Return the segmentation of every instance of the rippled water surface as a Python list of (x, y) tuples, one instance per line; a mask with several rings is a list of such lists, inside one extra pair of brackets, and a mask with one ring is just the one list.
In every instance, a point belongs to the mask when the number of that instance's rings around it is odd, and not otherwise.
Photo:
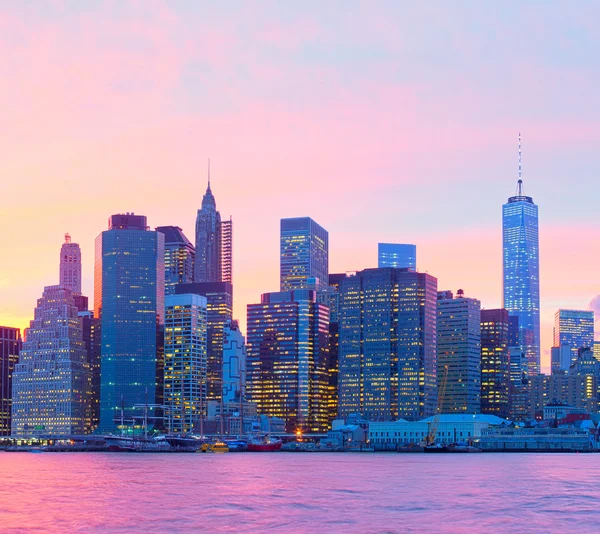
[(133, 532), (176, 532), (201, 531), (246, 532), (405, 532), (409, 531), (452, 532), (542, 532), (571, 531), (596, 532), (600, 530), (600, 454), (478, 454), (472, 455), (289, 453), (234, 453), (219, 455), (181, 454), (52, 453), (0, 453), (0, 532)]

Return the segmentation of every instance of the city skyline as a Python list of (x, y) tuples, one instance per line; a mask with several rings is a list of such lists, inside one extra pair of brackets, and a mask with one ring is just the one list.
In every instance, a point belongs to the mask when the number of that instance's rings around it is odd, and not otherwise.
[[(127, 10), (115, 15), (118, 23), (110, 24), (110, 9), (97, 5), (49, 22), (25, 6), (6, 9), (14, 38), (10, 55), (27, 66), (15, 73), (11, 63), (0, 63), (7, 80), (7, 91), (30, 88), (19, 96), (33, 115), (24, 118), (20, 106), (5, 110), (6, 123), (20, 125), (8, 137), (1, 171), (8, 181), (0, 211), (1, 221), (19, 229), (19, 239), (7, 231), (0, 239), (0, 250), (18, 260), (0, 266), (0, 324), (26, 328), (42, 287), (57, 283), (56, 246), (67, 231), (82, 248), (84, 295), (93, 295), (93, 241), (110, 214), (130, 210), (147, 215), (150, 226), (178, 225), (192, 240), (195, 216), (205, 188), (205, 161), (212, 157), (212, 186), (224, 219), (235, 218), (235, 316), (244, 322), (246, 303), (255, 302), (263, 292), (278, 290), (278, 219), (309, 215), (330, 233), (330, 273), (376, 268), (378, 242), (416, 243), (419, 248), (419, 270), (436, 276), (441, 287), (462, 287), (489, 309), (501, 306), (501, 205), (513, 191), (517, 177), (516, 134), (523, 132), (524, 183), (540, 209), (540, 275), (542, 315), (542, 365), (548, 370), (555, 309), (587, 309), (600, 292), (596, 272), (598, 222), (594, 218), (599, 112), (593, 104), (598, 77), (597, 58), (581, 54), (599, 40), (597, 31), (587, 25), (594, 12), (586, 5), (566, 21), (552, 4), (544, 12), (518, 7), (522, 22), (531, 24), (536, 40), (514, 29), (511, 6), (502, 6), (494, 18), (486, 5), (457, 14), (448, 7), (388, 7), (404, 17), (393, 17), (401, 27), (391, 27), (383, 17), (350, 5), (343, 10), (336, 30), (327, 22), (337, 11), (326, 7), (321, 14), (290, 17), (285, 7), (274, 11), (259, 8), (264, 26), (251, 25), (242, 41), (236, 37), (233, 22), (238, 14), (214, 8), (201, 15), (192, 7), (148, 7), (148, 19), (136, 26)], [(93, 40), (107, 31), (112, 38), (139, 44), (117, 54)], [(440, 37), (424, 36), (411, 29), (412, 21), (427, 17)], [(357, 40), (352, 20), (368, 20), (367, 31)], [(92, 37), (75, 43), (71, 25), (78, 25)], [(187, 17), (203, 29), (191, 36), (182, 21)], [(577, 265), (576, 282), (566, 283), (565, 272)], [(215, 89), (231, 78), (228, 93), (220, 97)], [(487, 76), (489, 55), (494, 57), (495, 76)], [(445, 91), (437, 90), (440, 70), (444, 70)], [(317, 94), (305, 80), (322, 80)], [(216, 85), (205, 84), (205, 65)], [(324, 55), (315, 54), (314, 42), (322, 43)], [(558, 38), (566, 44), (558, 52), (552, 45)], [(248, 64), (244, 75), (235, 57)], [(164, 194), (171, 182), (178, 194)], [(62, 64), (54, 73), (47, 64)], [(587, 36), (587, 43), (572, 35)], [(18, 22), (26, 14), (28, 25)]]

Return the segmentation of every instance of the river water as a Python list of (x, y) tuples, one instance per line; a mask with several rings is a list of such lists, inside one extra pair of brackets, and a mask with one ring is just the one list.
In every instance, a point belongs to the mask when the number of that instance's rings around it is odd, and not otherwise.
[(345, 533), (422, 532), (553, 532), (568, 531), (596, 532), (600, 530), (600, 454), (446, 454), (234, 453), (224, 454), (0, 453), (0, 532), (257, 532), (341, 532)]

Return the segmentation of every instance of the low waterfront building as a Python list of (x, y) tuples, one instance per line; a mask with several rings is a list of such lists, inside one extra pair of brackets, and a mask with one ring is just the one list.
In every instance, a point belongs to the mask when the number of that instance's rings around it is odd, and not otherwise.
[[(375, 450), (393, 450), (400, 446), (411, 445), (418, 445), (428, 436), (434, 417), (429, 417), (419, 421), (412, 422), (401, 419), (393, 422), (370, 422), (368, 432), (369, 442)], [(440, 444), (465, 443), (471, 442), (482, 435), (482, 431), (490, 427), (507, 426), (510, 422), (494, 415), (488, 414), (441, 414), (439, 420), (435, 441)]]
[(587, 428), (561, 428), (534, 427), (530, 428), (496, 428), (483, 430), (481, 438), (474, 443), (484, 451), (505, 452), (535, 452), (586, 451), (597, 449), (598, 445), (593, 434)]

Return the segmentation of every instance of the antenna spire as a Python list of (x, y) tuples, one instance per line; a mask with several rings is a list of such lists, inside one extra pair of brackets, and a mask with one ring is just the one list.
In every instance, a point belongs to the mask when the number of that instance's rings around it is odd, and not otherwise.
[(210, 190), (210, 157), (208, 160), (208, 190)]
[(518, 196), (522, 196), (522, 160), (521, 139), (521, 135), (519, 131), (518, 138), (518, 189), (517, 194)]

